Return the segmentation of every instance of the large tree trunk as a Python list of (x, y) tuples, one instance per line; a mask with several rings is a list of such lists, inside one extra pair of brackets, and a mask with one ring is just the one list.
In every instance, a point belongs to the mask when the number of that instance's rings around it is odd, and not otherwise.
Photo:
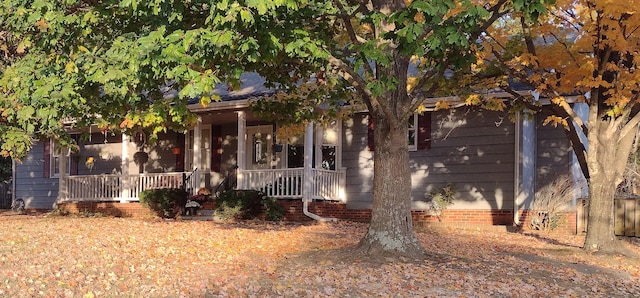
[[(409, 63), (409, 57), (404, 56), (401, 52), (394, 52), (393, 59), (390, 64), (376, 63), (375, 70), (371, 75), (383, 82), (390, 82), (392, 77), (396, 82), (395, 88), (386, 91), (384, 95), (368, 98), (367, 102), (370, 114), (374, 123), (374, 167), (372, 216), (368, 231), (360, 243), (360, 249), (370, 255), (389, 255), (416, 258), (424, 255), (424, 250), (414, 233), (411, 212), (411, 179), (409, 166), (408, 145), (408, 133), (407, 120), (411, 111), (412, 103), (407, 94), (407, 74)], [(371, 0), (374, 9), (386, 15), (403, 8), (407, 3), (402, 0)], [(375, 37), (382, 38), (388, 32), (395, 30), (395, 25), (383, 19), (375, 27)], [(379, 45), (395, 50), (396, 46), (391, 40), (386, 40)]]
[(382, 115), (371, 113), (374, 120), (374, 139), (375, 143), (374, 160), (373, 200), (372, 217), (368, 232), (360, 242), (360, 249), (370, 255), (378, 255), (391, 254), (414, 258), (424, 255), (424, 250), (414, 233), (411, 214), (411, 182), (408, 152), (408, 132), (406, 121), (402, 121), (394, 127), (390, 125)]
[(609, 121), (596, 116), (596, 119), (590, 119), (589, 137), (589, 149), (588, 162), (590, 175), (589, 184), (588, 228), (584, 248), (587, 252), (598, 252), (607, 253), (618, 252), (621, 247), (614, 234), (614, 199), (617, 182), (617, 175), (615, 166), (617, 159), (617, 141), (619, 132)]
[[(593, 167), (590, 167), (591, 176), (589, 180), (589, 194), (588, 225), (587, 236), (585, 242), (584, 249), (590, 252), (603, 251), (610, 249), (614, 249), (614, 244), (615, 238), (613, 224), (615, 186), (615, 182), (605, 173), (601, 170), (597, 171), (592, 171)], [(611, 163), (616, 162), (606, 156), (601, 156), (602, 160), (597, 160), (589, 163)], [(592, 143), (591, 146), (596, 145)]]

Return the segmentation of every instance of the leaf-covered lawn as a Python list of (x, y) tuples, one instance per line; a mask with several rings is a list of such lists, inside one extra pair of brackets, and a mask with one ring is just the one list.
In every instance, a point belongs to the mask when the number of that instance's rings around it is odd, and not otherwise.
[[(418, 236), (431, 254), (422, 260), (373, 260), (354, 254), (351, 250), (366, 230), (366, 225), (346, 222), (302, 225), (297, 224), (235, 223), (226, 224), (200, 221), (169, 221), (108, 218), (92, 218), (0, 215), (0, 297), (216, 297), (220, 296), (241, 297), (354, 297), (373, 296), (396, 297), (473, 297), (494, 296), (529, 297), (534, 296), (619, 297), (640, 295), (640, 268), (638, 260), (619, 257), (586, 255), (578, 248), (584, 238), (577, 236), (525, 235), (515, 233), (452, 229), (418, 229)], [(640, 256), (640, 243), (633, 241), (627, 246)]]

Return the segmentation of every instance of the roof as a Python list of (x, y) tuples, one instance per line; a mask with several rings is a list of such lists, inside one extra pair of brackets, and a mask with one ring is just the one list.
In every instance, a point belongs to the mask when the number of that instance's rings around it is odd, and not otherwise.
[[(266, 79), (257, 73), (253, 72), (242, 73), (240, 77), (241, 84), (239, 89), (235, 90), (230, 90), (227, 84), (217, 84), (213, 92), (221, 97), (221, 101), (212, 102), (207, 106), (203, 107), (199, 102), (198, 98), (189, 99), (189, 109), (193, 112), (201, 112), (213, 110), (242, 109), (249, 107), (251, 100), (275, 94), (278, 90), (274, 88), (265, 87)], [(509, 82), (511, 89), (523, 95), (527, 95), (534, 91), (532, 87), (514, 80), (510, 79)], [(424, 100), (425, 105), (433, 107), (437, 101), (445, 100), (453, 102), (462, 102), (457, 96), (450, 96), (446, 97), (426, 97)], [(505, 98), (512, 97), (512, 95), (501, 90), (490, 90), (487, 95), (492, 97)], [(576, 96), (570, 96), (570, 101), (575, 97)], [(547, 101), (542, 100), (543, 104)]]

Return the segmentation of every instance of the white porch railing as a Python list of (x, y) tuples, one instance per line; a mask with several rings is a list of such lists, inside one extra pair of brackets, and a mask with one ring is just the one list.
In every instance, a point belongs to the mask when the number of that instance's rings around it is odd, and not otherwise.
[(263, 191), (268, 197), (289, 198), (297, 198), (302, 197), (304, 169), (302, 168), (293, 168), (291, 169), (279, 169), (257, 170), (245, 170), (239, 171), (239, 174), (243, 175), (244, 186), (238, 186), (246, 188)]
[[(73, 201), (81, 201), (90, 200), (88, 201), (102, 200), (106, 201), (115, 200), (121, 197), (121, 176), (116, 174), (103, 174), (101, 175), (92, 175), (70, 176), (66, 177), (67, 181), (67, 196), (66, 200)], [(60, 199), (65, 200), (65, 197)]]
[(344, 197), (344, 191), (346, 172), (345, 170), (335, 171), (320, 169), (312, 169), (313, 180), (311, 194), (311, 198), (315, 198), (320, 197), (324, 199), (335, 200), (342, 200)]
[[(243, 175), (244, 187), (248, 189), (253, 189), (263, 191), (266, 196), (280, 198), (300, 198), (303, 196), (304, 180), (304, 168), (295, 168), (291, 169), (246, 170), (239, 172)], [(320, 198), (330, 200), (340, 200), (344, 197), (343, 193), (345, 174), (345, 170), (335, 171), (319, 169), (312, 169), (312, 188), (310, 194), (312, 198)]]
[[(67, 187), (66, 198), (61, 198), (60, 201), (139, 201), (138, 194), (146, 189), (173, 188), (182, 188), (183, 176), (187, 177), (192, 173), (173, 172), (171, 173), (154, 173), (125, 176), (114, 174), (71, 176), (66, 177), (67, 181)], [(288, 169), (250, 170), (238, 171), (243, 177), (244, 185), (238, 185), (239, 188), (262, 190), (268, 197), (283, 198), (303, 198), (304, 180), (304, 168)], [(345, 170), (333, 171), (318, 169), (312, 169), (312, 187), (310, 191), (311, 198), (320, 198), (330, 200), (343, 200), (343, 190), (345, 183)], [(186, 181), (186, 189), (192, 191), (196, 189), (195, 181), (192, 177)]]
[[(171, 188), (181, 188), (183, 183), (183, 176), (191, 173), (176, 172), (171, 173), (153, 173), (124, 176), (116, 174), (91, 175), (71, 176), (66, 177), (67, 181), (67, 187), (66, 198), (61, 198), (62, 201), (139, 201), (138, 194), (143, 191), (148, 189)], [(187, 179), (186, 189), (191, 190), (195, 189), (195, 184), (194, 179)], [(128, 181), (127, 186), (122, 182)]]

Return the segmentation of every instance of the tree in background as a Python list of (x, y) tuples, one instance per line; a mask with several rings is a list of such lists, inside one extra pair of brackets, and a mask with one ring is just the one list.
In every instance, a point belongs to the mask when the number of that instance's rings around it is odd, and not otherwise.
[[(0, 74), (5, 67), (6, 67), (19, 56), (16, 51), (17, 42), (13, 39), (11, 33), (4, 31), (0, 31)], [(11, 180), (12, 176), (12, 159), (7, 156), (0, 156), (0, 181), (7, 181)]]
[[(533, 87), (544, 97), (551, 99), (554, 115), (547, 118), (546, 122), (564, 126), (589, 184), (589, 224), (584, 249), (590, 252), (612, 252), (621, 249), (614, 235), (613, 222), (614, 195), (617, 185), (622, 182), (624, 172), (640, 122), (640, 74), (637, 69), (640, 63), (640, 14), (636, 1), (562, 0), (545, 16), (537, 22), (523, 16), (503, 20), (482, 35), (484, 41), (483, 64), (478, 64), (477, 70), (482, 74), (475, 77), (482, 80), (481, 84), (502, 88), (514, 96), (514, 107), (527, 107), (534, 111), (539, 109), (539, 103), (534, 101), (531, 96), (522, 96), (510, 88), (507, 80), (514, 79)], [(589, 110), (588, 120), (583, 122), (568, 98), (588, 104)]]
[[(157, 132), (169, 127), (184, 128), (192, 118), (185, 107), (189, 98), (199, 98), (204, 105), (217, 98), (213, 89), (216, 83), (225, 82), (232, 88), (238, 88), (240, 73), (257, 72), (268, 80), (268, 85), (287, 91), (278, 95), (297, 123), (320, 118), (327, 109), (316, 108), (322, 104), (366, 105), (375, 126), (373, 212), (370, 226), (361, 243), (360, 250), (372, 254), (422, 255), (423, 249), (414, 234), (411, 217), (410, 174), (408, 155), (407, 120), (419, 107), (425, 95), (450, 94), (460, 78), (459, 73), (467, 72), (476, 60), (483, 32), (498, 20), (514, 13), (533, 19), (545, 12), (545, 0), (495, 0), (491, 1), (451, 0), (376, 0), (370, 1), (348, 0), (319, 1), (263, 0), (179, 1), (175, 0), (67, 1), (38, 0), (32, 1), (9, 0), (3, 2), (0, 22), (19, 42), (18, 48), (26, 54), (4, 71), (0, 80), (3, 146), (4, 152), (20, 158), (30, 147), (31, 136), (54, 137), (64, 146), (74, 146), (64, 129), (68, 127), (83, 127), (96, 122), (105, 128), (132, 131), (143, 128)], [(416, 65), (416, 72), (409, 75), (409, 65)], [(175, 97), (166, 89), (180, 90)]]

